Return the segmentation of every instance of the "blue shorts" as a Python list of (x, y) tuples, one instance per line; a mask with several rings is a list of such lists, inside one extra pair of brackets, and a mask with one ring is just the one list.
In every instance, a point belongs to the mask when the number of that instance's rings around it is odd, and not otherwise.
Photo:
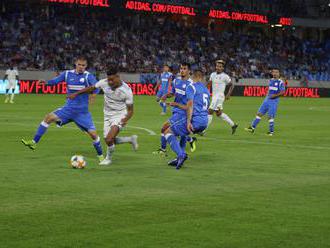
[(156, 95), (158, 99), (159, 97), (159, 99), (166, 95), (168, 92), (164, 90), (160, 89), (160, 91), (159, 89)]
[(183, 115), (179, 113), (173, 113), (170, 119), (168, 120), (171, 125), (175, 124), (175, 123), (179, 122), (183, 119), (186, 119), (186, 115)]
[[(187, 120), (186, 116), (178, 115), (173, 115), (171, 119), (169, 120), (171, 125), (170, 127), (174, 135), (179, 136), (186, 136), (190, 134), (188, 130), (187, 129)], [(198, 116), (192, 118), (193, 133), (199, 133), (203, 131), (207, 128), (208, 121), (207, 117), (202, 117)]]
[(83, 131), (85, 131), (96, 130), (95, 126), (93, 122), (91, 114), (88, 112), (81, 112), (76, 110), (76, 111), (72, 109), (65, 106), (61, 108), (60, 108), (53, 112), (56, 116), (58, 116), (61, 121), (60, 126), (62, 126), (68, 123), (73, 122)]
[(271, 118), (275, 118), (277, 110), (278, 105), (278, 101), (274, 100), (265, 99), (261, 106), (260, 107), (258, 111), (260, 113), (263, 115), (265, 115), (268, 111), (268, 117)]

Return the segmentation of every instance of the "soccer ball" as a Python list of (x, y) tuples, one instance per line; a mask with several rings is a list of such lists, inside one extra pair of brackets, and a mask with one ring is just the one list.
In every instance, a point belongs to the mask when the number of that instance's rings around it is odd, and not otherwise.
[(85, 168), (86, 164), (87, 164), (83, 156), (81, 155), (75, 155), (71, 157), (70, 163), (72, 167), (72, 168), (77, 169), (81, 169)]

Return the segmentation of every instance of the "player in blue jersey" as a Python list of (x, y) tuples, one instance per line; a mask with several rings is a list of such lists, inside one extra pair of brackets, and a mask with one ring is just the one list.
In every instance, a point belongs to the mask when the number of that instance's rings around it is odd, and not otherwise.
[(170, 68), (168, 65), (164, 65), (163, 67), (163, 71), (160, 75), (159, 80), (157, 83), (156, 87), (156, 91), (158, 89), (156, 96), (157, 96), (157, 100), (156, 101), (158, 102), (162, 109), (161, 115), (165, 115), (167, 107), (165, 102), (163, 100), (162, 102), (162, 97), (169, 93), (169, 89), (171, 84), (173, 74), (170, 72)]
[(210, 104), (210, 95), (205, 83), (204, 78), (204, 73), (200, 70), (195, 70), (193, 74), (193, 83), (187, 86), (186, 91), (186, 95), (187, 101), (186, 105), (181, 104), (176, 102), (172, 103), (171, 105), (186, 111), (186, 115), (181, 115), (181, 118), (172, 123), (164, 132), (165, 137), (167, 141), (170, 145), (172, 150), (177, 154), (177, 158), (167, 164), (176, 166), (176, 169), (180, 169), (187, 158), (187, 155), (177, 139), (176, 136), (180, 136), (181, 137), (186, 136), (192, 133), (199, 133), (203, 131), (207, 128), (208, 122), (208, 108)]
[[(74, 99), (67, 99), (66, 104), (62, 107), (46, 115), (46, 116), (39, 126), (33, 139), (31, 140), (21, 140), (23, 144), (33, 150), (35, 150), (40, 139), (46, 132), (50, 124), (55, 122), (60, 126), (64, 125), (70, 122), (74, 122), (82, 131), (87, 132), (93, 141), (93, 145), (97, 153), (100, 162), (104, 159), (100, 139), (98, 135), (90, 113), (88, 109), (89, 101), (89, 95), (85, 94), (86, 95), (80, 95)], [(98, 81), (93, 75), (86, 71), (87, 61), (84, 57), (78, 57), (75, 62), (75, 70), (70, 70), (62, 72), (61, 74), (53, 79), (48, 81), (46, 85), (55, 85), (61, 82), (67, 82), (67, 91), (68, 95), (72, 94), (80, 90), (93, 85)], [(96, 91), (92, 93), (96, 95)]]
[[(162, 101), (165, 103), (167, 98), (175, 97), (174, 102), (184, 105), (187, 103), (186, 92), (185, 92), (188, 85), (192, 83), (192, 81), (190, 78), (190, 65), (186, 63), (182, 63), (180, 67), (180, 76), (174, 79), (172, 83), (172, 87), (171, 91), (162, 97)], [(167, 156), (166, 149), (167, 142), (165, 138), (164, 131), (172, 124), (186, 115), (186, 111), (175, 106), (173, 106), (172, 113), (172, 117), (164, 123), (161, 132), (161, 147), (153, 154), (158, 154), (163, 156)], [(196, 148), (196, 138), (194, 138), (183, 136), (180, 143), (184, 149), (188, 141), (191, 147), (191, 151), (194, 152)]]
[(274, 118), (275, 118), (279, 102), (279, 97), (284, 95), (285, 93), (285, 87), (284, 83), (280, 78), (280, 73), (279, 69), (276, 68), (272, 69), (272, 74), (273, 78), (269, 81), (269, 84), (268, 93), (265, 99), (259, 109), (255, 119), (253, 120), (251, 125), (247, 128), (244, 129), (249, 132), (254, 133), (256, 128), (260, 121), (262, 116), (263, 116), (267, 113), (268, 113), (269, 125), (269, 130), (268, 135), (271, 136), (274, 134)]

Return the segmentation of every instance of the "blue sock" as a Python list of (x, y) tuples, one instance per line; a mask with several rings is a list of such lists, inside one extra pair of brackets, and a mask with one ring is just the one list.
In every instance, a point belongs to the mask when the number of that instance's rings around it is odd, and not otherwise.
[(167, 107), (165, 102), (163, 102), (163, 112), (166, 113), (166, 111)]
[(186, 136), (187, 143), (188, 142), (192, 142), (193, 141), (192, 137), (188, 136)]
[(259, 123), (261, 119), (261, 117), (257, 116), (256, 117), (253, 121), (251, 126), (254, 128), (256, 128)]
[(103, 153), (101, 144), (99, 136), (96, 140), (96, 141), (93, 142), (93, 145), (97, 153), (97, 155), (102, 155)]
[(33, 140), (34, 140), (35, 143), (38, 143), (43, 135), (45, 134), (49, 126), (49, 124), (47, 124), (47, 123), (43, 121), (39, 126)]
[(180, 146), (182, 150), (185, 150), (187, 141), (187, 136), (181, 136), (180, 141)]
[(162, 109), (163, 109), (163, 102), (161, 101), (160, 100), (159, 104)]
[(185, 153), (184, 152), (181, 148), (178, 141), (174, 135), (172, 134), (166, 134), (166, 136), (165, 136), (167, 140), (167, 141), (170, 145), (172, 150), (176, 153), (178, 157), (180, 157), (184, 156)]
[(270, 119), (269, 122), (269, 132), (273, 133), (274, 131), (274, 119)]
[(167, 142), (164, 134), (161, 134), (161, 149), (165, 150), (166, 148)]

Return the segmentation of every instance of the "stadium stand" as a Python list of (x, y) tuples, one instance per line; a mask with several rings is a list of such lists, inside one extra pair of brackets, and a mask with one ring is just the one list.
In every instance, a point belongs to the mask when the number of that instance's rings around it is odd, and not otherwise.
[[(166, 63), (176, 69), (181, 61), (187, 61), (195, 67), (201, 67), (210, 72), (215, 60), (220, 57), (228, 61), (228, 68), (234, 76), (248, 78), (264, 78), (268, 76), (269, 67), (278, 66), (283, 70), (285, 76), (289, 79), (330, 80), (330, 38), (315, 35), (307, 36), (307, 32), (290, 28), (280, 29), (243, 24), (237, 25), (233, 23), (222, 24), (221, 28), (211, 21), (205, 24), (176, 19), (170, 16), (134, 14), (117, 16), (110, 15), (102, 10), (90, 12), (83, 8), (62, 9), (58, 6), (43, 6), (38, 9), (25, 7), (24, 3), (21, 8), (13, 8), (9, 6), (3, 9), (0, 19), (0, 51), (2, 55), (0, 59), (0, 68), (5, 69), (10, 62), (14, 62), (21, 70), (62, 70), (71, 67), (72, 58), (82, 53), (86, 54), (90, 62), (89, 66), (92, 71), (104, 71), (107, 64), (118, 63), (122, 71), (128, 72), (151, 73), (156, 72), (162, 64)], [(269, 6), (276, 0), (268, 0)], [(225, 1), (212, 1), (218, 4)], [(262, 10), (268, 9), (263, 5)], [(232, 1), (226, 1), (227, 5)], [(258, 1), (249, 1), (253, 3)]]

